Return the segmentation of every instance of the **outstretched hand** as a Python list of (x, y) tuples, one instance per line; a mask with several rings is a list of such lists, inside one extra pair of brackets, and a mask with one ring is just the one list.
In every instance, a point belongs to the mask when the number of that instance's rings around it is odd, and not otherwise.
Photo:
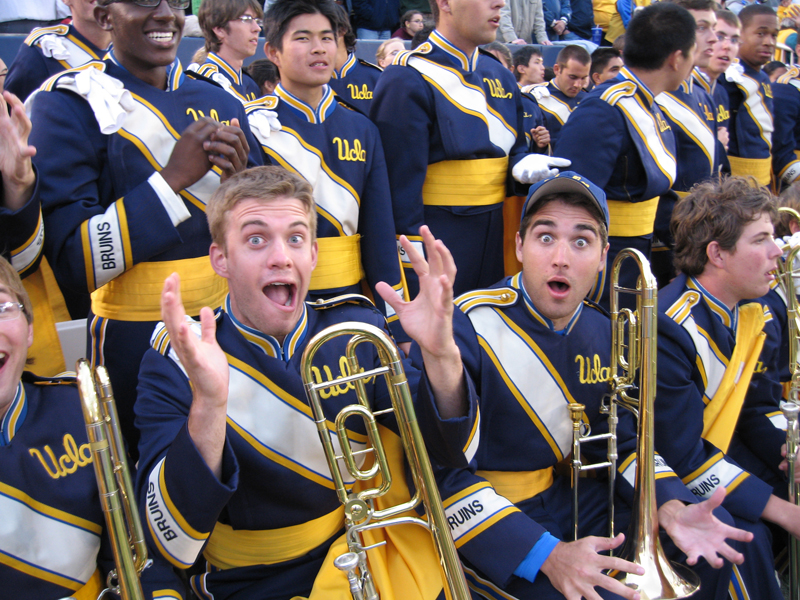
[(559, 542), (539, 569), (547, 576), (553, 586), (568, 600), (602, 600), (600, 596), (594, 588), (598, 586), (629, 600), (639, 600), (640, 595), (620, 582), (602, 572), (609, 569), (642, 575), (645, 570), (640, 566), (617, 557), (608, 556), (599, 553), (619, 547), (625, 539), (622, 533), (613, 538), (589, 536), (573, 542)]
[(456, 274), (456, 266), (451, 254), (441, 240), (436, 240), (426, 225), (419, 228), (428, 259), (416, 250), (405, 236), (401, 236), (400, 241), (419, 279), (419, 293), (411, 302), (405, 302), (386, 282), (378, 282), (376, 289), (386, 303), (394, 309), (404, 330), (420, 347), (429, 381), (433, 389), (440, 415), (444, 418), (460, 416), (466, 412), (466, 389), (460, 352), (454, 340), (452, 323), (454, 307), (453, 300), (453, 285)]
[(13, 211), (22, 207), (30, 198), (33, 191), (35, 179), (31, 158), (36, 154), (36, 149), (28, 143), (28, 138), (32, 128), (31, 123), (25, 112), (23, 104), (16, 96), (6, 91), (0, 97), (0, 176), (3, 186), (3, 202), (6, 207)]
[(210, 469), (220, 478), (222, 449), (224, 445), (229, 376), (229, 366), (224, 352), (216, 341), (216, 323), (212, 309), (205, 307), (200, 310), (201, 334), (199, 338), (186, 315), (181, 299), (179, 274), (174, 273), (166, 279), (161, 298), (161, 314), (169, 334), (171, 347), (175, 351), (189, 378), (193, 392), (193, 399), (189, 417), (189, 433)]
[(749, 542), (753, 537), (753, 533), (732, 527), (722, 522), (713, 515), (713, 511), (722, 504), (726, 494), (725, 488), (719, 488), (709, 499), (697, 504), (686, 505), (676, 500), (668, 501), (659, 508), (658, 513), (659, 523), (681, 551), (687, 555), (687, 564), (694, 565), (702, 555), (713, 568), (721, 568), (724, 563), (723, 558), (740, 565), (744, 559), (743, 555), (732, 548), (726, 540)]

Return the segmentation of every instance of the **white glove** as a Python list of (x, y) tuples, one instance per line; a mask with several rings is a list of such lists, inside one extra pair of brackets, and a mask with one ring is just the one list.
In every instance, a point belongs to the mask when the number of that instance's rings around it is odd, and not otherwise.
[(281, 126), (277, 112), (263, 108), (248, 112), (248, 119), (251, 131), (261, 144), (266, 144), (271, 132), (281, 130)]
[(532, 184), (546, 178), (558, 175), (559, 171), (558, 169), (567, 167), (571, 165), (571, 161), (566, 159), (537, 154), (528, 154), (515, 165), (512, 170), (512, 175), (515, 180), (524, 184)]
[(71, 56), (70, 52), (63, 40), (60, 36), (51, 34), (41, 37), (38, 43), (44, 56), (54, 58), (58, 60), (66, 60), (72, 57)]

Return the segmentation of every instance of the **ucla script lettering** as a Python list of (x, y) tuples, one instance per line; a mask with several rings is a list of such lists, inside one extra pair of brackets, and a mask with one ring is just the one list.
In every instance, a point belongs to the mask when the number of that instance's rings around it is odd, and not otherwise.
[(610, 367), (603, 367), (599, 355), (595, 354), (592, 358), (579, 355), (575, 357), (575, 362), (579, 363), (579, 380), (581, 384), (592, 384), (610, 381)]
[(359, 88), (356, 84), (347, 84), (347, 87), (350, 93), (352, 99), (357, 100), (371, 100), (373, 97), (373, 92), (369, 90), (366, 83)]
[(30, 448), (29, 453), (31, 456), (37, 458), (50, 477), (56, 479), (66, 476), (75, 472), (79, 467), (83, 467), (93, 462), (93, 459), (90, 445), (88, 443), (78, 446), (72, 435), (68, 433), (63, 436), (64, 454), (57, 458), (54, 452), (49, 445), (44, 445), (43, 452), (36, 448)]
[[(194, 121), (196, 121), (206, 116), (202, 110), (189, 107), (186, 110), (186, 114), (192, 117)], [(220, 120), (217, 110), (212, 108), (209, 112), (208, 116), (212, 119), (224, 125), (230, 125), (230, 120)]]
[(338, 159), (344, 161), (354, 161), (366, 162), (366, 152), (362, 147), (360, 140), (356, 139), (353, 143), (352, 149), (348, 140), (343, 140), (339, 137), (335, 137), (332, 141), (336, 144), (338, 151)]
[[(326, 379), (324, 381), (329, 382), (334, 381), (343, 377), (347, 377), (351, 375), (350, 367), (345, 356), (339, 357), (339, 374), (334, 377), (330, 369), (326, 364), (322, 367), (324, 371)], [(351, 390), (355, 390), (355, 385), (351, 382), (336, 385), (320, 390), (320, 396), (324, 399), (344, 394)], [(323, 382), (322, 375), (318, 367), (312, 365), (312, 374), (315, 380), (318, 384)], [(372, 381), (374, 377), (365, 379), (365, 383)], [(362, 367), (360, 372), (365, 371)]]
[(512, 92), (506, 92), (502, 84), (499, 79), (494, 79), (482, 78), (489, 88), (490, 96), (496, 98), (507, 99), (512, 97)]

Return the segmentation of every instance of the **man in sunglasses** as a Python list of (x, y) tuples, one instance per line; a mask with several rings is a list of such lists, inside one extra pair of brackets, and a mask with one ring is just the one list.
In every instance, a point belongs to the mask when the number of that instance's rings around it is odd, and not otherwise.
[[(89, 319), (88, 354), (94, 364), (106, 364), (116, 390), (123, 432), (134, 455), (138, 436), (133, 424), (133, 409), (139, 364), (155, 324), (160, 320), (159, 298), (162, 279), (174, 272), (180, 273), (191, 314), (197, 314), (202, 306), (219, 306), (227, 290), (225, 282), (213, 273), (207, 257), (210, 243), (205, 214), (205, 203), (223, 179), (261, 161), (255, 140), (251, 136), (242, 104), (218, 87), (186, 76), (176, 56), (188, 0), (98, 0), (94, 13), (99, 25), (111, 35), (113, 47), (105, 61), (96, 61), (53, 78), (31, 98), (32, 124), (30, 143), (39, 150), (34, 163), (39, 172), (39, 186), (45, 230), (45, 252), (62, 287), (93, 292)], [(256, 152), (248, 159), (249, 148)]]
[(16, 57), (9, 68), (5, 89), (15, 94), (23, 101), (48, 78), (68, 68), (77, 67), (89, 61), (102, 59), (110, 42), (110, 34), (100, 27), (93, 16), (94, 0), (63, 0), (71, 12), (72, 20), (70, 24), (60, 24), (33, 29), (20, 47)]
[(212, 79), (233, 95), (243, 102), (254, 100), (262, 95), (257, 84), (242, 68), (244, 60), (254, 55), (258, 46), (261, 29), (263, 13), (260, 3), (256, 0), (205, 0), (200, 7), (198, 18), (205, 40), (205, 48), (208, 54), (204, 63), (197, 68), (197, 72)]

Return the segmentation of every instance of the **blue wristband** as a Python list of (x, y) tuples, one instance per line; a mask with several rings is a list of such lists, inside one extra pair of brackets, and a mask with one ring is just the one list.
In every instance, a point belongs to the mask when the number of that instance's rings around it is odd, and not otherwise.
[(560, 540), (549, 533), (545, 531), (527, 555), (514, 571), (514, 575), (527, 580), (533, 582), (543, 564)]

